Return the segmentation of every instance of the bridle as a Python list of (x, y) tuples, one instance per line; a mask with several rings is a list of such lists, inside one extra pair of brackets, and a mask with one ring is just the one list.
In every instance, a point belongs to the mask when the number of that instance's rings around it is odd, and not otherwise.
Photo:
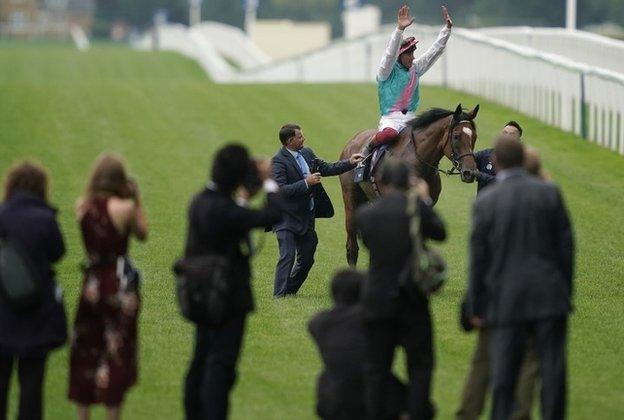
[(471, 156), (474, 158), (474, 154), (472, 150), (470, 152), (462, 154), (457, 154), (455, 150), (455, 142), (451, 139), (453, 134), (453, 130), (459, 125), (463, 123), (470, 123), (474, 130), (474, 125), (472, 121), (468, 120), (462, 120), (454, 124), (452, 124), (449, 128), (447, 139), (443, 148), (444, 149), (446, 148), (446, 144), (450, 142), (451, 150), (451, 161), (453, 165), (453, 169), (457, 170), (459, 174), (461, 160), (466, 157)]
[(446, 149), (447, 144), (450, 142), (451, 152), (451, 156), (449, 159), (453, 166), (450, 170), (439, 169), (438, 165), (433, 165), (427, 162), (420, 157), (417, 152), (417, 144), (412, 131), (411, 138), (414, 148), (414, 152), (417, 159), (423, 164), (436, 172), (440, 172), (448, 176), (461, 174), (461, 160), (466, 157), (474, 155), (473, 151), (462, 154), (457, 154), (454, 145), (454, 141), (450, 140), (452, 138), (453, 130), (459, 125), (463, 123), (469, 123), (474, 127), (473, 121), (468, 120), (461, 120), (458, 122), (450, 125), (447, 133), (446, 140), (443, 146), (442, 150)]

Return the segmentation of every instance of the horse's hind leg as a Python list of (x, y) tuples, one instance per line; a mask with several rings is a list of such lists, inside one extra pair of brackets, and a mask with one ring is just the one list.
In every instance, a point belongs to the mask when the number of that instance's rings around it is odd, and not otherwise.
[(349, 266), (354, 268), (356, 266), (359, 254), (359, 247), (357, 239), (357, 232), (354, 220), (354, 211), (345, 218), (347, 236), (346, 245), (346, 256)]
[(349, 266), (354, 267), (356, 266), (359, 252), (359, 248), (357, 240), (357, 231), (355, 223), (355, 212), (358, 204), (355, 201), (355, 189), (357, 188), (352, 179), (352, 175), (348, 172), (340, 176), (345, 214), (345, 225), (347, 237), (346, 244), (346, 256)]

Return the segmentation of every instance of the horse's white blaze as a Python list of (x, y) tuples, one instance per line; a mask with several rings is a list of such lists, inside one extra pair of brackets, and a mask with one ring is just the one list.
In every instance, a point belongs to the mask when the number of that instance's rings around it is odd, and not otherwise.
[(463, 127), (462, 131), (469, 136), (472, 137), (472, 133), (473, 133), (472, 129), (471, 129), (468, 127)]

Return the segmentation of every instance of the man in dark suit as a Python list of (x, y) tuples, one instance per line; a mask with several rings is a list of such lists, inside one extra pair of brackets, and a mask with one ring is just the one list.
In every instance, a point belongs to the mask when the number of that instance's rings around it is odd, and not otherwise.
[(555, 185), (526, 174), (522, 167), (524, 156), (522, 143), (509, 138), (501, 138), (496, 143), (494, 154), (498, 169), (498, 182), (479, 195), (474, 205), (472, 232), (470, 242), (470, 268), (468, 292), (468, 305), (472, 324), (479, 327), (487, 325), (490, 332), (490, 347), (493, 401), (491, 419), (508, 420), (514, 408), (514, 391), (527, 339), (532, 336), (539, 354), (542, 389), (542, 418), (549, 420), (565, 418), (566, 394), (566, 360), (565, 353), (568, 315), (571, 310), (574, 246), (570, 221), (559, 190)]
[[(192, 199), (188, 214), (189, 220), (185, 257), (213, 254), (227, 256), (230, 268), (230, 300), (228, 304), (228, 317), (222, 326), (214, 327), (196, 325), (194, 354), (186, 378), (184, 403), (186, 420), (203, 419), (226, 419), (229, 405), (229, 392), (235, 382), (237, 361), (241, 348), (247, 314), (255, 308), (250, 283), (251, 244), (249, 234), (252, 228), (261, 228), (279, 221), (281, 216), (278, 186), (270, 177), (271, 170), (268, 161), (255, 164), (249, 157), (246, 149), (239, 145), (228, 145), (219, 150), (215, 157), (212, 170), (212, 181)], [(257, 211), (237, 204), (233, 195), (242, 187), (249, 195), (257, 191), (261, 185), (267, 193), (267, 204)]]
[(286, 124), (279, 130), (279, 138), (283, 146), (273, 158), (273, 176), (285, 198), (284, 214), (281, 222), (274, 225), (273, 230), (276, 234), (278, 240), (280, 256), (276, 269), (274, 288), (274, 297), (282, 297), (296, 294), (305, 280), (314, 262), (314, 255), (318, 241), (315, 229), (315, 218), (328, 218), (333, 216), (334, 212), (332, 204), (321, 183), (321, 177), (339, 175), (354, 168), (363, 158), (361, 154), (354, 154), (347, 160), (330, 163), (319, 160), (312, 150), (304, 147), (305, 138), (300, 126), (293, 124)]
[[(489, 148), (475, 152), (474, 156), (477, 168), (475, 172), (475, 178), (477, 181), (477, 193), (495, 181), (496, 177), (496, 169), (492, 157), (493, 148)], [(521, 140), (523, 131), (518, 122), (512, 120), (506, 123), (499, 135), (515, 139)]]
[[(309, 323), (308, 327), (322, 357), (324, 369), (318, 380), (317, 389), (317, 413), (323, 420), (358, 420), (365, 417), (365, 408), (364, 387), (366, 342), (362, 309), (359, 303), (361, 285), (365, 279), (364, 275), (354, 270), (347, 269), (337, 272), (331, 282), (331, 293), (335, 304), (331, 309), (318, 313)], [(405, 409), (405, 387), (394, 375), (390, 375), (387, 382), (388, 397), (383, 419), (397, 419)]]
[[(405, 349), (409, 381), (407, 403), (407, 410), (412, 420), (433, 418), (434, 408), (430, 400), (430, 386), (434, 361), (431, 320), (428, 299), (412, 281), (407, 280), (405, 275), (412, 253), (412, 241), (409, 231), (410, 218), (406, 211), (407, 201), (406, 192), (410, 184), (411, 170), (407, 164), (390, 158), (383, 167), (380, 179), (382, 198), (371, 204), (360, 208), (356, 215), (356, 225), (363, 241), (370, 252), (369, 275), (364, 285), (362, 297), (367, 343), (367, 368), (366, 388), (367, 418), (373, 420), (382, 419), (386, 395), (387, 382), (391, 369), (395, 348), (400, 345)], [(418, 185), (420, 199), (418, 204), (421, 221), (421, 232), (423, 237), (443, 241), (446, 236), (444, 225), (433, 210), (425, 183), (419, 180)]]
[[(454, 420), (477, 420), (481, 415), (484, 409), (490, 383), (490, 358), (489, 354), (490, 340), (487, 326), (476, 328), (478, 336), (475, 349), (473, 354), (460, 401), (460, 405)], [(539, 360), (532, 338), (528, 343), (515, 393), (515, 408), (509, 420), (530, 420), (535, 391), (539, 377)], [(496, 166), (494, 161), (493, 148), (480, 151), (475, 154), (478, 170), (476, 177), (478, 184), (477, 195), (481, 194), (486, 191), (485, 187), (496, 181)], [(522, 134), (522, 129), (516, 121), (508, 121), (498, 138), (508, 137), (519, 141)], [(462, 325), (467, 332), (475, 328), (470, 325), (465, 297), (461, 307)]]

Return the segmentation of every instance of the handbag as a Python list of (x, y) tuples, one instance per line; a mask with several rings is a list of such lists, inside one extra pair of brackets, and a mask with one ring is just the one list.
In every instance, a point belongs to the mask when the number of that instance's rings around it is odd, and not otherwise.
[(126, 292), (134, 292), (138, 293), (142, 279), (141, 273), (136, 267), (130, 258), (126, 256), (119, 256), (117, 259), (117, 275), (120, 280), (120, 288)]
[(0, 238), (0, 293), (7, 304), (15, 311), (26, 311), (35, 309), (42, 303), (43, 297), (43, 281), (35, 269), (33, 264), (28, 255), (13, 241), (3, 235)]
[(173, 269), (176, 284), (177, 298), (181, 313), (188, 320), (196, 324), (206, 326), (220, 326), (224, 324), (229, 314), (230, 290), (230, 265), (228, 260), (225, 256), (213, 254), (181, 258), (175, 263)]
[(409, 229), (412, 242), (412, 254), (408, 262), (411, 266), (409, 271), (409, 276), (411, 280), (425, 295), (429, 295), (439, 291), (446, 281), (448, 276), (446, 262), (440, 253), (434, 249), (428, 248), (424, 242), (421, 232), (421, 219), (418, 204), (418, 194), (416, 190), (409, 190), (407, 197), (407, 206), (406, 210), (410, 220), (409, 225)]

